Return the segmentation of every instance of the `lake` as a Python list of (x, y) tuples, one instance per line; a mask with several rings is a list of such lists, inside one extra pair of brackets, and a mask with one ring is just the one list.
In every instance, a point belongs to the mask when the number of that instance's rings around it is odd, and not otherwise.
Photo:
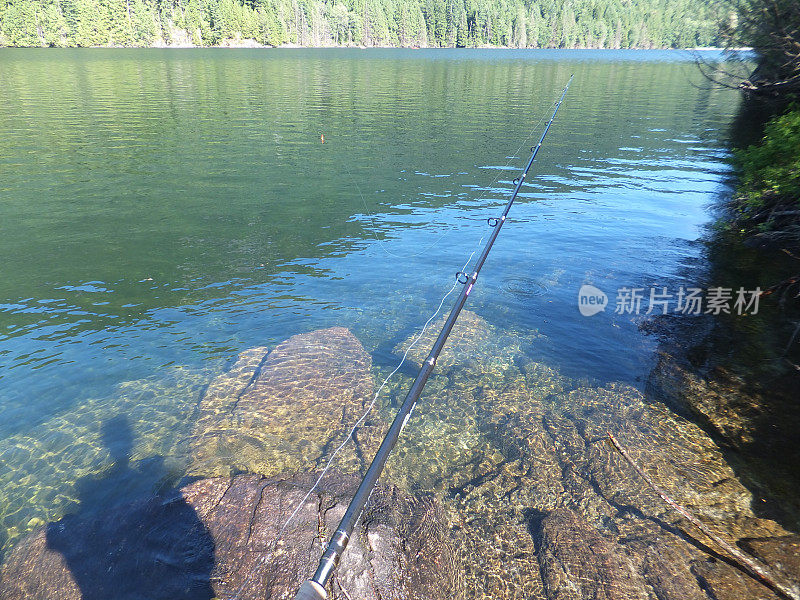
[[(108, 471), (120, 457), (138, 464), (137, 474), (95, 494), (96, 505), (106, 506), (171, 485), (184, 475), (194, 408), (208, 383), (248, 347), (273, 346), (295, 334), (333, 326), (349, 327), (371, 356), (377, 378), (399, 363), (396, 346), (425, 323), (488, 228), (486, 219), (499, 214), (563, 87), (574, 73), (570, 91), (466, 306), (519, 344), (521, 354), (571, 380), (598, 386), (617, 381), (642, 389), (656, 359), (657, 341), (640, 330), (645, 311), (616, 314), (613, 305), (619, 288), (676, 287), (702, 255), (698, 244), (728, 175), (726, 131), (739, 102), (738, 92), (709, 87), (687, 51), (360, 50), (356, 49), (196, 50), (1, 50), (0, 55), (0, 421), (0, 545), (6, 551), (28, 531), (86, 503), (79, 483)], [(587, 318), (578, 311), (578, 290), (587, 283), (609, 295), (607, 310)], [(101, 426), (123, 414), (131, 430), (117, 439)], [(414, 373), (406, 369), (397, 376), (406, 384)]]

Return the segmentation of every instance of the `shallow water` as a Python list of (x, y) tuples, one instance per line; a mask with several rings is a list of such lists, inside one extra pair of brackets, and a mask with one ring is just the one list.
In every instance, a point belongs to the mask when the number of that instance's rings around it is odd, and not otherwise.
[[(619, 287), (666, 285), (700, 254), (695, 241), (709, 220), (707, 208), (725, 184), (726, 129), (738, 102), (737, 92), (707, 88), (690, 55), (673, 51), (437, 51), (329, 50), (3, 50), (0, 61), (0, 252), (4, 259), (0, 290), (0, 546), (13, 544), (27, 529), (77, 508), (77, 502), (106, 506), (181, 478), (191, 415), (205, 385), (241, 351), (322, 327), (342, 324), (354, 332), (382, 371), (398, 362), (395, 347), (425, 321), (487, 229), (486, 218), (497, 215), (553, 103), (572, 72), (576, 78), (528, 181), (486, 265), (468, 308), (519, 340), (521, 353), (575, 380), (642, 385), (654, 362), (655, 341), (638, 330), (643, 315), (616, 315), (611, 309), (587, 319), (577, 311), (577, 289), (589, 282), (612, 296)], [(113, 484), (81, 493), (101, 471), (114, 476)]]

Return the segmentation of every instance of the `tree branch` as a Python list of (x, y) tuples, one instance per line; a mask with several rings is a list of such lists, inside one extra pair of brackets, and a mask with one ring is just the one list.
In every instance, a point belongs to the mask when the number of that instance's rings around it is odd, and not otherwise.
[(767, 586), (792, 600), (800, 600), (800, 588), (797, 584), (791, 585), (782, 581), (765, 565), (759, 563), (744, 553), (732, 544), (722, 539), (685, 508), (676, 502), (639, 467), (611, 433), (607, 432), (608, 438), (613, 446), (628, 463), (662, 499), (667, 504), (687, 519), (728, 554), (734, 561)]

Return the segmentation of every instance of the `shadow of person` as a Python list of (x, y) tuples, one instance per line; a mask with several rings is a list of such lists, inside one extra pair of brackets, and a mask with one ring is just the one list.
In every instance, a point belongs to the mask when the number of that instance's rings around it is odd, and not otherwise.
[(174, 488), (153, 493), (167, 478), (162, 457), (156, 457), (132, 466), (129, 458), (134, 436), (126, 417), (116, 417), (102, 424), (102, 439), (114, 461), (114, 466), (101, 476), (84, 478), (77, 483), (80, 506), (78, 512), (48, 525), (46, 532), (47, 548), (61, 554), (84, 600), (210, 600), (214, 595), (210, 582), (214, 561), (214, 543), (208, 531), (193, 509)]

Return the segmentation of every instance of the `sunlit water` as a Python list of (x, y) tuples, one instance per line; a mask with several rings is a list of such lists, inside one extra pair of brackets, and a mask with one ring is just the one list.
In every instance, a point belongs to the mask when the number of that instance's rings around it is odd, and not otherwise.
[[(613, 314), (618, 287), (665, 285), (700, 253), (695, 245), (727, 173), (725, 131), (739, 99), (733, 91), (708, 88), (689, 54), (674, 51), (148, 50), (3, 50), (0, 56), (0, 544), (7, 547), (35, 525), (75, 509), (83, 481), (127, 455), (137, 459), (135, 474), (98, 494), (97, 505), (108, 505), (180, 477), (192, 412), (205, 385), (241, 351), (333, 324), (351, 328), (380, 368), (397, 364), (396, 346), (426, 320), (488, 228), (485, 220), (498, 214), (562, 87), (575, 74), (569, 94), (469, 302), (469, 308), (503, 331), (521, 336), (524, 353), (572, 378), (599, 383), (622, 381), (641, 387), (653, 365), (655, 341), (638, 330), (642, 316)], [(608, 292), (612, 307), (588, 319), (577, 311), (577, 291), (586, 282)], [(132, 439), (102, 427), (121, 414), (130, 422)]]

